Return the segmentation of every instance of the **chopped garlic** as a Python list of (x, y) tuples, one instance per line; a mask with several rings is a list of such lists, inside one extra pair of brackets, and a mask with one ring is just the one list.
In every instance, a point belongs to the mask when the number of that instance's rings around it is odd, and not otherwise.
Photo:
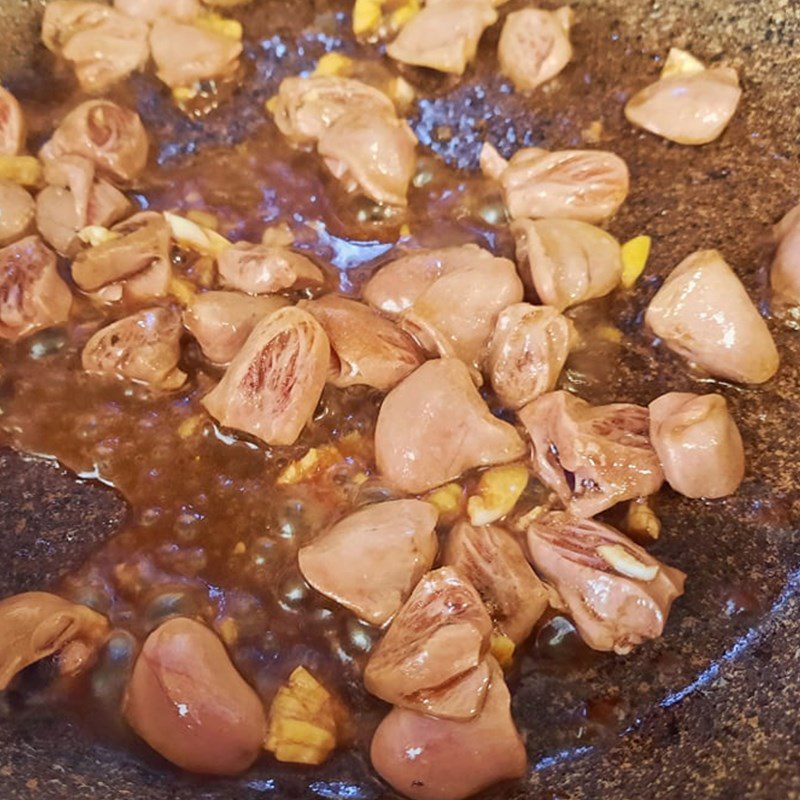
[(219, 231), (219, 220), (217, 216), (209, 212), (199, 209), (190, 209), (186, 214), (186, 218), (205, 228), (215, 231)]
[(648, 235), (640, 235), (622, 245), (621, 252), (623, 267), (621, 281), (623, 287), (630, 288), (634, 285), (645, 269), (650, 252), (652, 240)]
[(595, 330), (596, 335), (601, 339), (610, 342), (618, 344), (621, 343), (623, 336), (622, 332), (617, 328), (611, 325), (600, 325)]
[(617, 572), (622, 575), (647, 582), (652, 581), (656, 576), (659, 569), (658, 565), (649, 566), (636, 559), (623, 545), (616, 544), (612, 545), (601, 545), (596, 548), (596, 553)]
[(377, 29), (381, 22), (382, 18), (382, 0), (355, 0), (352, 16), (352, 21), (353, 31), (357, 36), (369, 33)]
[(1, 155), (0, 160), (0, 178), (28, 187), (41, 185), (43, 171), (41, 163), (34, 156), (15, 156)]
[(243, 29), (241, 23), (235, 19), (227, 18), (219, 14), (212, 12), (205, 12), (197, 17), (194, 21), (195, 25), (234, 40), (241, 41), (243, 37)]
[(519, 463), (491, 468), (482, 474), (477, 487), (477, 493), (469, 498), (467, 508), (470, 520), (473, 525), (484, 525), (494, 522), (512, 511), (528, 483), (529, 475), (527, 468)]
[(316, 448), (312, 448), (300, 459), (292, 462), (282, 470), (276, 481), (276, 485), (292, 485), (309, 480), (324, 470), (343, 460), (343, 456), (340, 450), (334, 444), (326, 444)]
[(462, 512), (464, 504), (464, 493), (462, 487), (457, 483), (449, 483), (434, 490), (424, 497), (425, 501), (433, 505), (439, 511), (439, 517), (442, 522), (447, 522), (455, 520)]
[(705, 70), (705, 65), (698, 59), (686, 51), (679, 48), (672, 47), (669, 51), (660, 75), (661, 79), (669, 77), (673, 75), (686, 75), (699, 73)]
[(193, 301), (197, 293), (197, 290), (193, 283), (185, 279), (173, 275), (170, 279), (168, 289), (169, 294), (175, 297), (181, 305), (186, 306), (190, 305)]
[(277, 95), (274, 95), (265, 102), (265, 110), (270, 114), (274, 115), (278, 107), (279, 99)]
[(277, 692), (270, 709), (267, 740), (264, 747), (274, 754), (277, 760), (284, 762), (310, 764), (322, 764), (336, 747), (337, 726), (333, 699), (329, 692), (303, 667), (298, 667), (291, 675), (287, 684)]
[(85, 227), (78, 232), (78, 238), (86, 244), (95, 247), (106, 242), (120, 238), (121, 234), (113, 231), (105, 227), (97, 225), (91, 225)]
[(648, 503), (646, 499), (632, 500), (628, 507), (625, 523), (625, 530), (633, 536), (644, 537), (654, 540), (658, 539), (661, 531), (661, 524), (658, 517)]
[(315, 76), (347, 76), (352, 72), (353, 66), (353, 59), (336, 52), (331, 52), (323, 55), (319, 60), (312, 74)]
[(265, 228), (261, 238), (262, 244), (267, 246), (282, 247), (291, 247), (294, 243), (294, 236), (291, 229), (287, 223), (283, 222), (276, 225)]
[(411, 84), (402, 77), (397, 75), (390, 83), (388, 89), (388, 93), (397, 106), (403, 109), (408, 108), (413, 102), (416, 96), (415, 91)]
[(201, 429), (207, 418), (206, 414), (198, 414), (182, 420), (178, 428), (178, 434), (182, 439), (186, 439), (192, 436)]
[(491, 637), (491, 655), (495, 658), (502, 668), (506, 669), (512, 665), (515, 648), (515, 644), (508, 636), (498, 633), (493, 633)]
[(189, 102), (195, 99), (199, 93), (199, 86), (197, 84), (190, 86), (180, 86), (172, 89), (172, 96), (176, 103), (180, 104)]
[(194, 250), (202, 254), (216, 256), (223, 250), (231, 246), (230, 242), (214, 230), (204, 227), (189, 219), (169, 212), (164, 212), (164, 217), (170, 226), (174, 239), (183, 247)]
[(422, 9), (419, 0), (408, 0), (392, 12), (390, 19), (391, 24), (394, 29), (399, 29), (406, 25)]

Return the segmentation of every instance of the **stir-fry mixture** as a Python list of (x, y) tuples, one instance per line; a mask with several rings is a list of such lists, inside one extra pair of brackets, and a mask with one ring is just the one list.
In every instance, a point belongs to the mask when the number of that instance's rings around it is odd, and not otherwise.
[[(562, 379), (569, 360), (619, 330), (581, 311), (634, 285), (648, 266), (649, 237), (621, 243), (603, 228), (627, 199), (630, 177), (623, 152), (519, 147), (507, 161), (487, 137), (480, 156), (481, 176), (464, 177), (425, 153), (405, 118), (418, 93), (413, 76), (442, 72), (455, 82), (470, 67), (482, 35), (502, 14), (491, 0), (356, 0), (349, 22), (377, 59), (327, 52), (314, 71), (286, 77), (264, 107), (266, 135), (231, 161), (219, 153), (218, 173), (246, 196), (249, 165), (263, 160), (281, 185), (305, 181), (305, 192), (358, 219), (397, 220), (392, 241), (371, 243), (380, 262), (354, 279), (310, 252), (308, 241), (332, 234), (306, 207), (258, 232), (203, 208), (202, 180), (186, 180), (178, 203), (168, 171), (152, 163), (153, 140), (125, 92), (140, 71), (156, 76), (179, 109), (196, 121), (232, 98), (242, 75), (245, 29), (211, 0), (55, 0), (46, 7), (41, 40), (78, 85), (77, 102), (35, 119), (36, 136), (26, 135), (27, 107), (0, 89), (0, 312), (4, 441), (26, 451), (52, 454), (79, 473), (116, 485), (133, 507), (128, 527), (51, 593), (31, 592), (0, 600), (0, 690), (7, 690), (28, 667), (48, 659), (58, 692), (68, 698), (113, 662), (118, 692), (106, 689), (127, 729), (183, 770), (210, 775), (239, 775), (260, 759), (318, 766), (338, 748), (365, 746), (353, 723), (358, 711), (341, 694), (342, 669), (387, 705), (368, 746), (374, 770), (399, 793), (416, 800), (455, 800), (526, 773), (526, 747), (513, 719), (504, 675), (519, 648), (554, 610), (570, 619), (589, 648), (624, 655), (662, 633), (687, 576), (647, 552), (662, 529), (651, 499), (666, 485), (689, 498), (720, 498), (736, 492), (746, 470), (742, 438), (723, 395), (670, 392), (643, 406), (622, 402), (593, 406)], [(768, 327), (724, 254), (697, 242), (697, 250), (675, 266), (642, 315), (655, 345), (678, 353), (689, 368), (732, 383), (762, 384), (778, 370), (779, 356)], [(680, 145), (700, 146), (721, 136), (743, 96), (734, 70), (672, 49), (658, 82), (633, 88), (624, 112), (631, 125)], [(516, 241), (515, 260), (491, 251), (482, 239), (422, 248), (414, 239), (409, 196), (432, 181), (480, 181), (498, 196), (499, 222)], [(526, 7), (503, 16), (496, 66), (530, 102), (579, 54), (569, 41), (574, 12)], [(776, 301), (800, 304), (800, 206), (779, 222), (771, 282)], [(327, 661), (306, 644), (323, 640), (344, 657)], [(459, 209), (443, 204), (429, 224), (446, 226)], [(348, 629), (355, 656), (336, 636)]]

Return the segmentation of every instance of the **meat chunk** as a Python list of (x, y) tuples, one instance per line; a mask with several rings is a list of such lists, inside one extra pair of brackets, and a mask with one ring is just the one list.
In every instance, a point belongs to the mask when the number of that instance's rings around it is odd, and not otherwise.
[(416, 168), (416, 137), (406, 122), (398, 117), (366, 111), (349, 111), (342, 115), (323, 132), (318, 142), (318, 151), (333, 175), (351, 192), (359, 191), (377, 203), (403, 207), (407, 205), (408, 187)]
[(658, 337), (662, 338), (668, 347), (713, 375), (744, 383), (759, 384), (768, 380), (776, 373), (779, 363), (779, 355), (769, 330), (739, 279), (717, 250), (702, 250), (694, 253), (685, 259), (673, 270), (650, 303), (645, 316), (646, 323)]
[(312, 415), (319, 400), (329, 368), (330, 350), (328, 339), (323, 329), (313, 316), (298, 308), (288, 307), (277, 311), (258, 323), (239, 352), (232, 361), (221, 381), (202, 401), (207, 411), (224, 426), (240, 430), (257, 437), (271, 445), (292, 445)]
[(328, 336), (331, 346), (331, 369), (328, 382), (340, 388), (356, 385), (367, 385), (383, 391), (388, 391), (418, 367), (424, 359), (412, 338), (391, 321), (384, 318), (362, 303), (336, 295), (328, 295), (313, 301), (301, 301), (299, 306), (313, 315), (320, 323)]
[(163, 15), (154, 24), (150, 33), (150, 46), (157, 69), (158, 78), (172, 88), (191, 86), (201, 81), (232, 76), (237, 70), (242, 49), (241, 41), (208, 28), (177, 21)]
[(514, 461), (525, 453), (525, 445), (513, 426), (493, 417), (472, 381), (467, 367), (458, 359), (442, 359), (426, 362), (387, 395), (379, 412), (375, 436), (376, 461), (380, 472), (395, 486), (408, 493), (421, 493), (459, 477), (464, 472), (475, 467)]
[(100, 173), (111, 180), (127, 182), (139, 176), (146, 166), (148, 153), (148, 139), (140, 118), (137, 113), (107, 100), (89, 100), (79, 105), (66, 116), (39, 153), (45, 163), (59, 160), (68, 155), (81, 156), (93, 162)]
[(417, 500), (409, 499), (385, 502), (365, 507), (339, 521), (329, 530), (299, 551), (299, 565), (305, 579), (318, 591), (339, 603), (370, 624), (380, 626), (395, 616), (421, 578), (432, 566), (437, 550), (436, 526), (438, 513), (432, 505)]
[(491, 3), (484, 0), (439, 0), (428, 4), (403, 27), (397, 37), (387, 48), (387, 54), (394, 59), (407, 64), (429, 68), (442, 72), (462, 75), (468, 63), (475, 57), (479, 41), (485, 29), (497, 21), (498, 15)]
[(391, 624), (384, 637), (373, 651), (364, 672), (365, 686), (372, 694), (401, 707), (449, 719), (468, 719), (474, 717), (483, 705), (489, 682), (489, 667), (486, 660), (492, 623), (477, 591), (452, 568), (444, 567), (427, 574), (418, 584)]
[(800, 204), (785, 215), (781, 221), (775, 228), (775, 236), (778, 245), (772, 265), (770, 278), (772, 290), (778, 299), (793, 304), (800, 304)]
[(218, 256), (217, 262), (220, 279), (224, 286), (251, 294), (268, 294), (290, 289), (302, 289), (322, 286), (324, 282), (324, 274), (309, 258), (284, 247), (240, 242), (232, 247), (224, 249)]
[(19, 103), (12, 93), (0, 86), (0, 156), (13, 156), (19, 154), (25, 146), (26, 134), (25, 120)]
[(381, 269), (365, 288), (364, 296), (371, 305), (392, 316), (399, 317), (401, 326), (415, 337), (429, 354), (459, 358), (476, 371), (484, 355), (499, 313), (507, 307), (523, 299), (523, 286), (511, 261), (493, 255), (473, 245), (413, 253), (390, 263)]
[(0, 249), (0, 338), (14, 341), (41, 329), (64, 323), (68, 319), (72, 304), (72, 295), (67, 285), (58, 274), (55, 254), (46, 247), (38, 236), (30, 236)]
[(130, 17), (141, 19), (151, 24), (163, 17), (167, 16), (179, 21), (188, 22), (196, 18), (202, 11), (202, 6), (198, 0), (114, 0), (114, 5), (116, 9)]
[(517, 258), (521, 268), (526, 270), (541, 302), (560, 310), (609, 294), (619, 285), (622, 273), (621, 248), (616, 239), (605, 231), (588, 223), (567, 219), (520, 219), (513, 222), (511, 228), (516, 238)]
[(123, 703), (123, 714), (133, 730), (155, 750), (174, 764), (191, 772), (214, 775), (235, 775), (248, 769), (257, 758), (266, 734), (265, 713), (259, 696), (237, 671), (223, 645), (215, 634), (200, 622), (181, 617), (168, 620), (149, 635), (136, 661)]
[(569, 7), (565, 6), (553, 12), (536, 8), (526, 8), (513, 12), (507, 16), (498, 45), (498, 57), (502, 73), (510, 78), (518, 90), (529, 91), (550, 80), (560, 73), (573, 56), (569, 35), (573, 14)]
[(731, 494), (737, 490), (745, 474), (745, 460), (743, 442), (737, 426), (728, 409), (726, 399), (720, 394), (700, 395), (678, 392), (665, 394), (650, 403), (650, 437), (661, 462), (667, 480), (673, 489), (688, 497), (720, 498)]
[(171, 250), (171, 230), (161, 214), (154, 212), (142, 212), (131, 217), (111, 230), (117, 237), (80, 252), (73, 262), (72, 275), (75, 282), (85, 292), (93, 292), (113, 286), (119, 287), (122, 295), (128, 299), (138, 301), (166, 296), (171, 274), (170, 254)]
[(569, 354), (573, 341), (576, 335), (571, 321), (549, 306), (535, 306), (525, 303), (518, 303), (508, 307), (499, 316), (490, 342), (486, 366), (492, 387), (500, 400), (508, 407), (518, 409), (545, 393), (553, 389)]
[(448, 535), (444, 556), (444, 563), (454, 568), (475, 587), (481, 596), (498, 629), (517, 644), (527, 639), (534, 625), (548, 606), (547, 590), (532, 570), (520, 546), (511, 534), (502, 528), (494, 525), (477, 527), (463, 521), (456, 524)]
[(83, 90), (89, 93), (103, 93), (116, 83), (145, 66), (149, 57), (147, 22), (126, 15), (105, 4), (80, 0), (54, 0), (46, 5), (42, 26), (42, 40), (51, 51), (71, 62)]
[(627, 166), (620, 157), (610, 152), (597, 150), (570, 150), (549, 152), (538, 148), (526, 148), (516, 151), (499, 177), (506, 205), (512, 218), (557, 218), (578, 220), (590, 223), (600, 223), (612, 217), (627, 197), (629, 186), (629, 174)]
[(590, 517), (622, 501), (650, 495), (658, 491), (663, 481), (661, 466), (649, 438), (649, 416), (646, 408), (623, 403), (594, 407), (564, 390), (542, 395), (517, 413), (531, 437), (533, 466), (537, 477), (555, 492), (571, 513), (581, 517)]
[(344, 113), (366, 112), (376, 116), (394, 117), (396, 112), (394, 105), (386, 94), (356, 79), (333, 76), (312, 76), (305, 77), (289, 77), (282, 81), (275, 99), (273, 113), (276, 124), (283, 135), (296, 145), (313, 145)]
[(90, 373), (110, 375), (167, 390), (179, 388), (186, 381), (186, 374), (178, 369), (182, 328), (179, 314), (170, 308), (154, 307), (123, 318), (97, 331), (85, 345), (82, 355), (83, 368)]
[(394, 708), (376, 729), (371, 746), (371, 760), (374, 768), (395, 790), (412, 800), (463, 800), (499, 781), (520, 778), (525, 775), (527, 765), (525, 747), (511, 715), (510, 698), (500, 667), (491, 659), (490, 684), (483, 709), (476, 717), (468, 721), (445, 720), (401, 708)]
[(726, 67), (717, 67), (696, 72), (668, 75), (643, 89), (630, 98), (625, 107), (625, 115), (632, 124), (671, 141), (687, 145), (702, 145), (715, 140), (720, 136), (734, 115), (742, 94), (736, 70)]
[(241, 349), (258, 322), (279, 309), (289, 305), (289, 300), (280, 296), (254, 297), (233, 291), (212, 291), (197, 295), (183, 313), (184, 325), (195, 338), (204, 354), (211, 361), (218, 364), (228, 364)]
[(544, 515), (532, 523), (528, 531), (528, 546), (533, 565), (546, 582), (554, 587), (585, 642), (594, 649), (626, 654), (636, 645), (661, 635), (673, 600), (683, 593), (685, 573), (663, 564), (613, 528), (593, 520), (575, 518), (566, 513), (557, 512)]
[(0, 246), (6, 245), (22, 237), (30, 231), (34, 224), (36, 204), (33, 198), (24, 188), (10, 181), (0, 180)]
[(109, 624), (105, 617), (85, 606), (73, 603), (52, 594), (41, 592), (29, 592), (3, 599), (0, 603), (0, 691), (5, 691), (14, 677), (26, 667), (57, 653), (59, 670), (62, 675), (75, 676), (91, 667), (109, 630)]

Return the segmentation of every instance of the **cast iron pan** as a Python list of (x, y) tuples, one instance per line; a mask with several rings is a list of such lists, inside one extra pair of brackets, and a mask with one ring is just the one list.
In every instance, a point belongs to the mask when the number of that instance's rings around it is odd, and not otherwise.
[[(800, 527), (800, 333), (791, 317), (772, 316), (769, 321), (784, 358), (778, 378), (760, 390), (723, 386), (745, 436), (750, 470), (736, 498), (705, 504), (667, 495), (659, 507), (665, 532), (653, 552), (688, 572), (687, 593), (675, 606), (664, 637), (624, 658), (599, 657), (587, 664), (537, 658), (535, 644), (523, 658), (513, 679), (515, 717), (527, 734), (531, 768), (527, 781), (489, 791), (487, 797), (510, 798), (749, 798), (800, 798), (800, 551), (797, 544)], [(522, 145), (581, 146), (581, 131), (602, 118), (609, 148), (622, 154), (631, 166), (633, 191), (611, 230), (622, 239), (647, 231), (657, 242), (648, 274), (631, 297), (615, 302), (614, 315), (633, 343), (603, 381), (585, 391), (590, 400), (646, 402), (663, 390), (696, 390), (698, 383), (678, 360), (660, 351), (652, 358), (651, 343), (641, 331), (642, 309), (670, 268), (698, 247), (719, 247), (769, 313), (764, 270), (769, 261), (769, 226), (800, 197), (800, 6), (792, 0), (587, 0), (577, 2), (576, 58), (562, 78), (569, 90), (539, 92), (534, 103), (515, 96), (495, 71), (496, 32), (485, 37), (478, 66), (459, 84), (419, 103), (411, 121), (422, 143), (460, 169), (475, 169), (480, 142), (488, 137), (507, 155)], [(372, 775), (362, 754), (343, 753), (313, 771), (277, 766), (267, 759), (240, 781), (199, 781), (101, 744), (75, 723), (28, 705), (21, 714), (14, 694), (0, 699), (0, 798), (190, 800), (320, 797), (366, 799), (394, 796)], [(58, 466), (5, 450), (0, 453), (0, 596), (53, 584), (110, 536), (125, 517), (125, 502), (106, 487), (80, 481)], [(249, 78), (236, 98), (202, 124), (181, 118), (154, 83), (140, 82), (137, 103), (166, 163), (219, 143), (240, 141), (265, 124), (261, 106), (283, 77), (311, 66), (326, 48), (352, 47), (344, 7), (323, 2), (257, 0), (243, 15), (248, 35)], [(668, 45), (684, 46), (708, 62), (723, 59), (741, 69), (746, 99), (721, 141), (701, 149), (681, 148), (630, 130), (620, 110), (631, 90), (654, 78)], [(0, 75), (22, 97), (48, 92), (41, 80), (43, 55), (38, 43), (39, 2), (1, 0)], [(331, 30), (323, 36), (308, 28), (321, 12)]]

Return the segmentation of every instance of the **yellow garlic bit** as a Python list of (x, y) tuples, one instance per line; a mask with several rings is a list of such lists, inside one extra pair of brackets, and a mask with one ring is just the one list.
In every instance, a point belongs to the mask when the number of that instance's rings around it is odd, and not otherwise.
[(301, 459), (292, 462), (283, 469), (276, 481), (276, 485), (292, 485), (309, 480), (325, 469), (329, 468), (343, 459), (343, 455), (334, 444), (326, 444), (319, 447), (310, 449)]
[(623, 287), (630, 288), (634, 285), (645, 269), (649, 257), (652, 241), (650, 236), (640, 235), (622, 245), (621, 251), (623, 267), (621, 281)]
[(656, 540), (660, 537), (661, 527), (660, 520), (645, 498), (630, 501), (625, 520), (625, 531), (636, 537), (646, 538)]
[(120, 238), (121, 234), (113, 231), (105, 227), (97, 225), (92, 225), (85, 227), (78, 232), (78, 238), (86, 244), (95, 247), (106, 242)]
[(186, 218), (205, 228), (215, 231), (215, 232), (219, 230), (219, 221), (218, 217), (210, 212), (205, 211), (201, 209), (190, 209), (186, 214)]
[(682, 75), (695, 74), (705, 70), (704, 64), (698, 59), (686, 51), (679, 48), (672, 47), (669, 51), (660, 75), (661, 79), (669, 77), (673, 75)]
[(647, 582), (654, 580), (659, 570), (658, 565), (647, 565), (641, 562), (624, 547), (618, 544), (602, 545), (596, 548), (597, 554), (617, 572), (622, 575)]
[(473, 525), (484, 525), (494, 522), (509, 513), (517, 503), (528, 482), (529, 476), (527, 468), (519, 463), (491, 468), (482, 474), (477, 489), (477, 494), (472, 495), (468, 500), (467, 509), (470, 520)]
[(396, 105), (401, 109), (407, 109), (415, 101), (416, 93), (412, 85), (401, 76), (397, 76), (390, 81), (387, 92)]
[(616, 343), (621, 343), (623, 338), (622, 331), (611, 325), (600, 325), (595, 330), (596, 335), (605, 341)]
[(381, 22), (382, 18), (382, 0), (355, 0), (352, 16), (353, 31), (357, 36), (369, 33), (377, 29)]
[(207, 418), (206, 414), (197, 414), (184, 419), (180, 424), (178, 428), (178, 434), (182, 439), (186, 439), (192, 436), (201, 429)]
[(315, 76), (348, 76), (352, 71), (354, 62), (351, 58), (336, 52), (331, 52), (323, 55), (319, 60), (312, 74)]
[(205, 12), (197, 17), (194, 22), (195, 25), (234, 40), (241, 41), (243, 37), (243, 29), (241, 23), (234, 19), (227, 18), (214, 12)]
[(176, 87), (172, 89), (172, 94), (174, 101), (178, 104), (186, 103), (195, 99), (199, 93), (199, 86), (195, 84), (196, 85), (188, 86)]
[(323, 763), (336, 747), (337, 726), (332, 695), (303, 667), (298, 667), (291, 675), (287, 684), (278, 691), (270, 709), (266, 749), (272, 752), (279, 761), (314, 765)]
[(515, 643), (507, 636), (501, 633), (493, 632), (490, 641), (491, 654), (495, 658), (502, 668), (506, 669), (512, 665), (515, 648)]
[(190, 219), (168, 212), (164, 212), (164, 218), (170, 226), (173, 237), (179, 245), (205, 255), (215, 256), (232, 245), (227, 239), (212, 229), (200, 225)]
[(34, 156), (12, 156), (2, 155), (0, 159), (0, 178), (28, 187), (41, 185), (43, 172), (41, 163)]
[(169, 294), (175, 297), (182, 306), (187, 306), (192, 303), (197, 293), (196, 288), (192, 282), (184, 278), (178, 277), (173, 275), (170, 279), (168, 289)]
[(449, 483), (438, 488), (429, 493), (424, 499), (435, 507), (439, 513), (439, 517), (442, 522), (447, 522), (452, 521), (462, 513), (464, 502), (464, 493), (462, 487), (457, 483)]
[(399, 29), (406, 25), (421, 9), (421, 3), (417, 0), (408, 0), (392, 12), (390, 19), (392, 27)]
[(274, 115), (278, 107), (279, 99), (277, 95), (274, 95), (265, 102), (265, 110), (270, 114)]

